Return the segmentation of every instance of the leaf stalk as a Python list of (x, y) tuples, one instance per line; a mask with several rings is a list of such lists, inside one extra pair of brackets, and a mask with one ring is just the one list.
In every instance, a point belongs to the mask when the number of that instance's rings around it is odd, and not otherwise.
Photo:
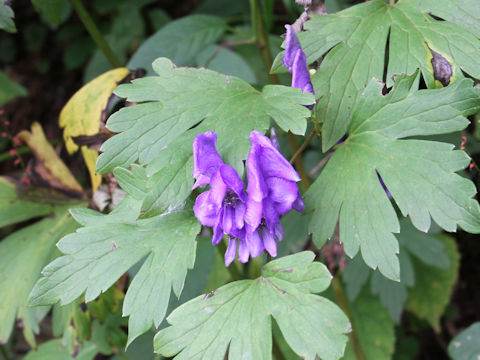
[(81, 0), (70, 0), (72, 5), (83, 24), (92, 38), (103, 53), (107, 59), (114, 68), (122, 67), (122, 63), (120, 60), (106, 41), (83, 4)]

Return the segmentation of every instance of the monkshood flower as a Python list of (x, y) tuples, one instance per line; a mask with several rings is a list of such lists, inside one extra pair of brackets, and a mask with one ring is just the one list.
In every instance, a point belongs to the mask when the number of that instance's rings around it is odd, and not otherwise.
[(203, 185), (210, 184), (210, 189), (200, 194), (197, 198), (193, 209), (196, 217), (202, 225), (213, 227), (212, 245), (216, 245), (221, 241), (224, 234), (229, 235), (229, 242), (225, 257), (225, 262), (227, 266), (234, 260), (237, 244), (237, 238), (242, 240), (245, 238), (244, 217), (246, 210), (244, 185), (234, 168), (229, 165), (224, 164), (216, 149), (217, 136), (212, 130), (204, 133), (197, 135), (193, 143), (194, 166), (193, 177), (197, 179), (193, 188)]
[(283, 229), (279, 217), (293, 208), (300, 212), (305, 208), (297, 186), (296, 182), (302, 180), (292, 166), (273, 145), (269, 138), (257, 131), (252, 131), (250, 135), (251, 149), (247, 159), (247, 175), (248, 179), (247, 192), (247, 208), (245, 216), (245, 246), (248, 250), (239, 251), (239, 261), (248, 261), (248, 256), (257, 257), (265, 250), (272, 256), (277, 256), (276, 237), (280, 242), (283, 238)]
[[(292, 87), (302, 89), (302, 92), (307, 92), (314, 93), (306, 60), (306, 56), (301, 47), (300, 43), (292, 26), (286, 25), (285, 27), (287, 31), (286, 36), (286, 40), (285, 53), (283, 58), (283, 62), (285, 66), (292, 75)], [(308, 106), (309, 109), (313, 108), (313, 105)]]

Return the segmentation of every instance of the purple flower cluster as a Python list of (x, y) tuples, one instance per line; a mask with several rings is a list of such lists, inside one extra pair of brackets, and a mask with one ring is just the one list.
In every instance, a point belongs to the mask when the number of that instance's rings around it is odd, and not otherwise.
[(200, 194), (197, 198), (193, 209), (196, 217), (203, 225), (213, 227), (212, 245), (217, 245), (225, 234), (229, 236), (229, 242), (225, 256), (225, 263), (228, 267), (234, 259), (238, 248), (238, 261), (247, 262), (250, 257), (257, 257), (265, 250), (272, 256), (277, 256), (277, 247), (275, 239), (283, 240), (283, 230), (279, 217), (293, 208), (300, 212), (305, 208), (296, 183), (300, 178), (291, 165), (272, 144), (271, 140), (256, 130), (250, 133), (251, 148), (246, 163), (248, 183), (246, 196), (244, 190), (244, 184), (233, 167), (224, 163), (216, 149), (216, 134), (212, 131), (197, 135), (193, 143), (194, 165), (193, 177), (197, 179), (193, 188), (203, 185), (210, 184), (210, 189)]

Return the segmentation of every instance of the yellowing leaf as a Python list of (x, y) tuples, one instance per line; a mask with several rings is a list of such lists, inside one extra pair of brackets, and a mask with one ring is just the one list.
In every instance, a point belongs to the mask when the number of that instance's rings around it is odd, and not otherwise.
[[(79, 146), (73, 142), (72, 137), (83, 135), (94, 135), (98, 133), (100, 129), (100, 120), (102, 111), (105, 109), (108, 99), (119, 81), (123, 79), (130, 71), (126, 68), (117, 68), (101, 75), (83, 86), (80, 90), (76, 92), (63, 108), (60, 115), (59, 124), (64, 130), (64, 137), (67, 150), (71, 154), (78, 151)], [(97, 151), (82, 146), (82, 154), (90, 174), (93, 192), (97, 189), (101, 182), (101, 177), (95, 173), (95, 166), (98, 155)]]
[(81, 186), (76, 180), (68, 168), (59, 157), (47, 140), (40, 124), (36, 122), (31, 125), (31, 133), (25, 130), (20, 132), (17, 136), (25, 142), (26, 142), (33, 152), (37, 161), (34, 166), (34, 171), (43, 181), (48, 183), (53, 188), (60, 189), (66, 191), (72, 191), (76, 193), (83, 193), (83, 190)]

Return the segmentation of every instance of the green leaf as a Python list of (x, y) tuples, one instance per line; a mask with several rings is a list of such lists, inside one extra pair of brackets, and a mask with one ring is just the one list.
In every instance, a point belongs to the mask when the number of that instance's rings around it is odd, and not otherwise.
[[(129, 84), (118, 87), (115, 94), (135, 102), (150, 102), (121, 109), (109, 118), (107, 126), (111, 131), (119, 133), (103, 144), (102, 151), (97, 163), (97, 171), (101, 173), (111, 172), (116, 166), (128, 167), (137, 160), (142, 164), (150, 164), (148, 171), (143, 174), (134, 174), (130, 179), (133, 185), (129, 185), (124, 182), (122, 186), (138, 186), (138, 182), (145, 181), (145, 176), (160, 171), (142, 190), (146, 191), (145, 209), (152, 207), (165, 208), (171, 205), (181, 203), (188, 197), (193, 181), (191, 176), (193, 169), (192, 144), (194, 136), (202, 131), (213, 130), (218, 134), (218, 149), (225, 162), (231, 164), (242, 174), (246, 157), (250, 148), (249, 135), (252, 130), (265, 131), (269, 126), (271, 116), (283, 130), (303, 135), (306, 128), (306, 119), (311, 113), (304, 105), (311, 104), (314, 100), (312, 94), (302, 94), (299, 89), (276, 85), (265, 86), (261, 93), (242, 80), (224, 75), (205, 69), (175, 68), (171, 61), (162, 58), (155, 61), (153, 65), (155, 70), (160, 76), (138, 79)], [(192, 129), (199, 121), (201, 124)]]
[(348, 260), (348, 266), (344, 271), (342, 277), (344, 281), (347, 295), (350, 301), (354, 301), (365, 284), (371, 279), (370, 288), (372, 294), (379, 296), (382, 306), (387, 309), (393, 320), (398, 323), (405, 303), (407, 299), (408, 288), (415, 286), (415, 270), (413, 266), (411, 257), (413, 256), (425, 264), (436, 267), (446, 269), (450, 269), (450, 260), (443, 243), (435, 232), (427, 234), (421, 232), (414, 228), (412, 224), (404, 218), (400, 221), (401, 225), (401, 232), (398, 236), (400, 247), (399, 257), (401, 270), (400, 275), (400, 282), (393, 281), (384, 277), (378, 270), (374, 271), (368, 268), (365, 264), (360, 255), (355, 256), (352, 260)]
[[(365, 288), (360, 295), (354, 302), (350, 302), (348, 306), (352, 318), (353, 328), (353, 333), (357, 338), (365, 359), (386, 360), (390, 360), (394, 351), (395, 341), (394, 325), (393, 321), (387, 312), (380, 304), (378, 299), (370, 294)], [(353, 360), (357, 359), (351, 341), (347, 345), (344, 360)]]
[(58, 243), (58, 247), (65, 255), (55, 260), (42, 271), (43, 277), (38, 281), (30, 295), (30, 304), (35, 305), (44, 305), (57, 303), (66, 304), (76, 299), (85, 291), (85, 302), (91, 301), (105, 291), (130, 268), (144, 258), (143, 264), (128, 288), (123, 306), (123, 316), (129, 316), (129, 333), (128, 344), (138, 336), (150, 329), (152, 325), (158, 326), (163, 320), (172, 288), (177, 297), (181, 294), (187, 270), (192, 268), (195, 260), (196, 236), (201, 227), (191, 211), (174, 212), (142, 220), (135, 220), (139, 213), (139, 203), (128, 199), (123, 201), (121, 206), (109, 215), (104, 216), (91, 211), (72, 212), (75, 218), (85, 226), (76, 232), (65, 237)]
[(411, 2), (419, 7), (422, 11), (430, 13), (435, 16), (454, 23), (473, 33), (478, 37), (480, 37), (480, 9), (476, 0), (463, 0), (459, 1), (455, 0), (414, 0)]
[(0, 29), (7, 31), (5, 32), (13, 33), (17, 32), (17, 30), (15, 24), (13, 20), (14, 16), (14, 13), (10, 6), (6, 5), (5, 2), (7, 0), (0, 0)]
[(149, 75), (153, 75), (152, 62), (159, 57), (169, 57), (177, 66), (189, 66), (193, 65), (194, 58), (207, 46), (215, 43), (226, 30), (226, 24), (224, 20), (218, 17), (206, 15), (190, 15), (169, 23), (144, 42), (133, 56), (126, 66), (131, 69), (144, 68)]
[(480, 322), (476, 322), (456, 336), (450, 343), (448, 347), (448, 353), (453, 360), (471, 360), (480, 358)]
[(464, 116), (474, 113), (480, 108), (480, 89), (472, 87), (472, 81), (464, 79), (442, 89), (414, 91), (415, 76), (397, 76), (397, 83), (387, 96), (382, 96), (382, 84), (372, 79), (354, 110), (348, 138), (338, 148), (305, 196), (307, 206), (313, 214), (310, 224), (310, 231), (317, 234), (313, 237), (320, 241), (332, 237), (339, 217), (339, 236), (347, 255), (353, 257), (360, 249), (365, 262), (373, 269), (378, 267), (381, 273), (390, 279), (399, 280), (398, 243), (393, 233), (398, 233), (400, 228), (396, 213), (377, 176), (378, 171), (404, 217), (409, 216), (414, 226), (423, 231), (428, 231), (432, 218), (439, 226), (448, 231), (456, 231), (458, 225), (467, 231), (475, 233), (480, 232), (480, 206), (473, 198), (477, 190), (471, 181), (454, 173), (468, 166), (470, 159), (463, 151), (452, 151), (453, 145), (424, 140), (402, 139), (407, 137), (447, 133), (465, 128), (470, 123)]
[(412, 259), (416, 276), (416, 281), (415, 286), (408, 291), (408, 296), (406, 308), (414, 313), (420, 318), (425, 319), (438, 332), (440, 328), (439, 322), (446, 306), (449, 302), (453, 287), (458, 276), (460, 255), (457, 249), (454, 238), (444, 235), (438, 235), (445, 246), (451, 265), (449, 269), (443, 269), (427, 265), (415, 259)]
[(0, 227), (17, 223), (34, 218), (50, 214), (54, 211), (54, 202), (52, 198), (53, 194), (39, 189), (35, 189), (17, 184), (6, 178), (0, 176)]
[[(478, 35), (478, 5), (475, 0), (462, 1), (461, 6), (454, 0), (413, 0), (401, 0), (392, 6), (381, 0), (373, 0), (349, 8), (336, 14), (326, 15), (312, 15), (312, 19), (305, 24), (306, 32), (299, 34), (299, 39), (307, 56), (307, 62), (312, 63), (324, 55), (321, 65), (311, 79), (318, 98), (321, 97), (315, 109), (317, 119), (323, 123), (322, 132), (323, 141), (322, 145), (324, 152), (334, 145), (346, 132), (352, 117), (353, 110), (363, 90), (373, 76), (382, 80), (386, 68), (385, 80), (389, 87), (393, 84), (393, 74), (412, 73), (419, 68), (428, 87), (433, 88), (442, 86), (434, 72), (431, 62), (436, 52), (451, 66), (452, 73), (447, 82), (463, 78), (462, 71), (476, 78), (480, 78), (480, 41), (474, 34)], [(454, 22), (435, 20), (428, 12), (432, 13)], [(282, 52), (276, 59), (274, 70), (279, 71)], [(471, 27), (467, 24), (475, 21), (476, 25)], [(470, 14), (470, 19), (465, 18), (464, 13)]]
[(302, 252), (275, 260), (264, 266), (262, 276), (254, 280), (237, 281), (223, 286), (209, 294), (195, 298), (176, 309), (167, 319), (171, 326), (158, 332), (154, 340), (155, 351), (165, 356), (173, 356), (177, 354), (176, 359), (223, 359), (228, 348), (229, 359), (271, 359), (271, 315), (276, 320), (289, 346), (298, 354), (306, 359), (314, 359), (317, 355), (325, 359), (337, 359), (342, 356), (347, 338), (344, 334), (349, 330), (348, 320), (338, 307), (327, 299), (311, 294), (323, 291), (329, 286), (332, 277), (325, 266), (317, 262), (312, 262), (315, 255), (311, 252)]
[(61, 23), (62, 17), (62, 7), (66, 0), (31, 0), (37, 12), (38, 12), (45, 18), (53, 24), (57, 25)]
[(27, 307), (28, 295), (40, 275), (40, 271), (56, 252), (55, 243), (63, 236), (74, 231), (77, 225), (65, 210), (57, 212), (53, 217), (45, 219), (32, 225), (26, 227), (8, 236), (0, 242), (0, 287), (0, 319), (0, 343), (5, 343), (10, 335), (16, 318), (23, 319), (25, 336), (33, 347), (35, 343), (33, 333), (39, 333), (38, 322), (45, 314), (38, 316), (38, 309)]
[(238, 77), (251, 84), (258, 83), (254, 72), (246, 61), (241, 56), (229, 49), (216, 45), (208, 46), (195, 57), (196, 66), (210, 69), (226, 75), (230, 75)]
[[(24, 360), (71, 360), (72, 356), (69, 351), (67, 347), (63, 344), (61, 339), (54, 339), (46, 342), (39, 346), (38, 349), (30, 351), (24, 358)], [(86, 342), (75, 357), (76, 360), (93, 360), (98, 352), (98, 345), (92, 342)]]
[(0, 107), (8, 102), (13, 99), (20, 96), (27, 96), (28, 94), (26, 90), (20, 85), (13, 81), (2, 71), (0, 71)]

